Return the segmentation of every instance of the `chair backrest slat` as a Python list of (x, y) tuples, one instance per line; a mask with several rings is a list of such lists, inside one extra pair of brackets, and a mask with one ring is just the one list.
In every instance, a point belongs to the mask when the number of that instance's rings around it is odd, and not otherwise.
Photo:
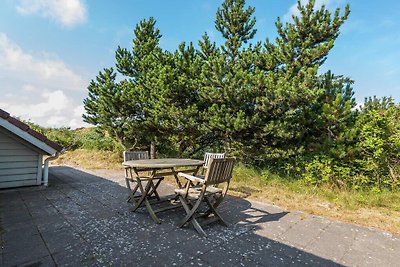
[(125, 161), (134, 160), (149, 159), (149, 155), (148, 151), (124, 151), (123, 153), (124, 163)]
[(207, 168), (209, 163), (210, 159), (215, 158), (213, 159), (218, 158), (225, 158), (225, 153), (210, 153), (206, 152), (204, 158), (204, 162), (203, 167), (206, 168)]
[(225, 182), (229, 182), (232, 176), (232, 173), (235, 162), (235, 158), (211, 158), (210, 161), (205, 177), (205, 181), (206, 185), (223, 183)]

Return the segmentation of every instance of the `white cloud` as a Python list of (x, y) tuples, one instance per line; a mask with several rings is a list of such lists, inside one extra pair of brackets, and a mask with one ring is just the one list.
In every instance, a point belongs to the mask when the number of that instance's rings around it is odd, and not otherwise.
[(81, 0), (17, 0), (18, 3), (16, 7), (17, 12), (23, 15), (33, 15), (37, 14), (44, 17), (49, 18), (60, 23), (65, 26), (70, 27), (82, 23), (86, 21), (86, 10), (85, 6)]
[(87, 83), (85, 79), (68, 67), (64, 62), (59, 59), (50, 58), (46, 55), (37, 56), (27, 53), (9, 39), (5, 34), (0, 32), (0, 108), (10, 112), (12, 115), (21, 117), (22, 119), (29, 120), (43, 126), (67, 126), (75, 128), (85, 125), (81, 117), (84, 110), (82, 104), (82, 97), (86, 91)]
[(51, 58), (47, 55), (38, 56), (34, 56), (25, 52), (17, 45), (7, 38), (6, 34), (0, 32), (0, 70), (3, 75), (13, 79), (25, 80), (32, 84), (49, 85), (53, 85), (57, 82), (62, 89), (71, 90), (83, 90), (86, 86), (82, 77), (74, 72), (66, 66), (64, 62), (58, 59)]
[[(314, 8), (317, 9), (321, 8), (323, 4), (324, 5), (329, 9), (338, 7), (343, 1), (344, 0), (316, 0)], [(297, 8), (297, 1), (295, 1), (295, 3), (291, 6), (287, 12), (283, 17), (283, 21), (287, 21), (286, 22), (291, 20), (293, 15), (297, 15), (296, 16), (300, 15), (299, 11)], [(304, 6), (307, 2), (308, 4), (308, 0), (300, 0), (300, 1)]]
[[(11, 114), (25, 120), (29, 120), (42, 126), (51, 127), (58, 127), (65, 126), (73, 128), (81, 127), (86, 125), (82, 120), (83, 106), (77, 104), (73, 98), (67, 96), (64, 92), (59, 90), (55, 91), (43, 91), (40, 95), (36, 95), (35, 100), (21, 102), (18, 98), (13, 98), (6, 102), (0, 102), (0, 108), (5, 110)], [(36, 103), (30, 103), (33, 101), (40, 101)]]

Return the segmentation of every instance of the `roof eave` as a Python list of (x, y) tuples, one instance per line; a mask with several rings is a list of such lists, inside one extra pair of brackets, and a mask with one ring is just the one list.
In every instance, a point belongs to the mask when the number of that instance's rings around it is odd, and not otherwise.
[(27, 132), (23, 130), (11, 123), (7, 120), (0, 118), (0, 126), (13, 133), (17, 136), (30, 143), (42, 151), (49, 155), (53, 155), (60, 151), (58, 151), (45, 143), (42, 141), (36, 138)]

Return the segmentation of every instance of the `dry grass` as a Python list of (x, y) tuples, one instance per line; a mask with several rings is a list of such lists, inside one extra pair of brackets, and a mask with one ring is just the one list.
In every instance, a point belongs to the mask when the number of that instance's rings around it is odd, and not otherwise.
[[(295, 210), (326, 217), (332, 219), (380, 229), (400, 235), (400, 192), (383, 192), (379, 193), (373, 192), (345, 191), (333, 191), (329, 188), (320, 187), (316, 188), (302, 183), (303, 182), (280, 177), (267, 172), (262, 173), (254, 169), (239, 165), (235, 169), (229, 192), (232, 195), (272, 203), (288, 210)], [(81, 150), (69, 151), (64, 154), (52, 164), (63, 164), (88, 169), (101, 169), (122, 170), (121, 163), (122, 157), (113, 152), (85, 150)], [(174, 179), (168, 179), (168, 182), (174, 183)]]
[(286, 209), (291, 210), (296, 210), (337, 220), (380, 229), (400, 235), (400, 192), (383, 192), (379, 193), (373, 192), (345, 191), (333, 191), (329, 188), (308, 186), (299, 181), (291, 181), (266, 172), (262, 174), (256, 170), (242, 166), (238, 166), (235, 170), (230, 189), (231, 194), (256, 200), (269, 202)]
[(73, 166), (86, 169), (109, 169), (122, 170), (122, 166), (121, 164), (122, 160), (122, 156), (114, 152), (108, 151), (87, 150), (83, 149), (76, 149), (78, 150), (68, 151), (63, 154), (56, 160), (51, 163), (57, 165), (66, 165)]

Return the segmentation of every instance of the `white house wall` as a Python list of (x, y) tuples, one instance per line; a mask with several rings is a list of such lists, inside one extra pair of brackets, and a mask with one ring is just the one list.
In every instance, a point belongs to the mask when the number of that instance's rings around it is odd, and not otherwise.
[(6, 134), (2, 131), (0, 131), (0, 188), (4, 188), (21, 186), (36, 185), (41, 183), (41, 172), (42, 168), (41, 163), (42, 159), (42, 155), (36, 151)]

